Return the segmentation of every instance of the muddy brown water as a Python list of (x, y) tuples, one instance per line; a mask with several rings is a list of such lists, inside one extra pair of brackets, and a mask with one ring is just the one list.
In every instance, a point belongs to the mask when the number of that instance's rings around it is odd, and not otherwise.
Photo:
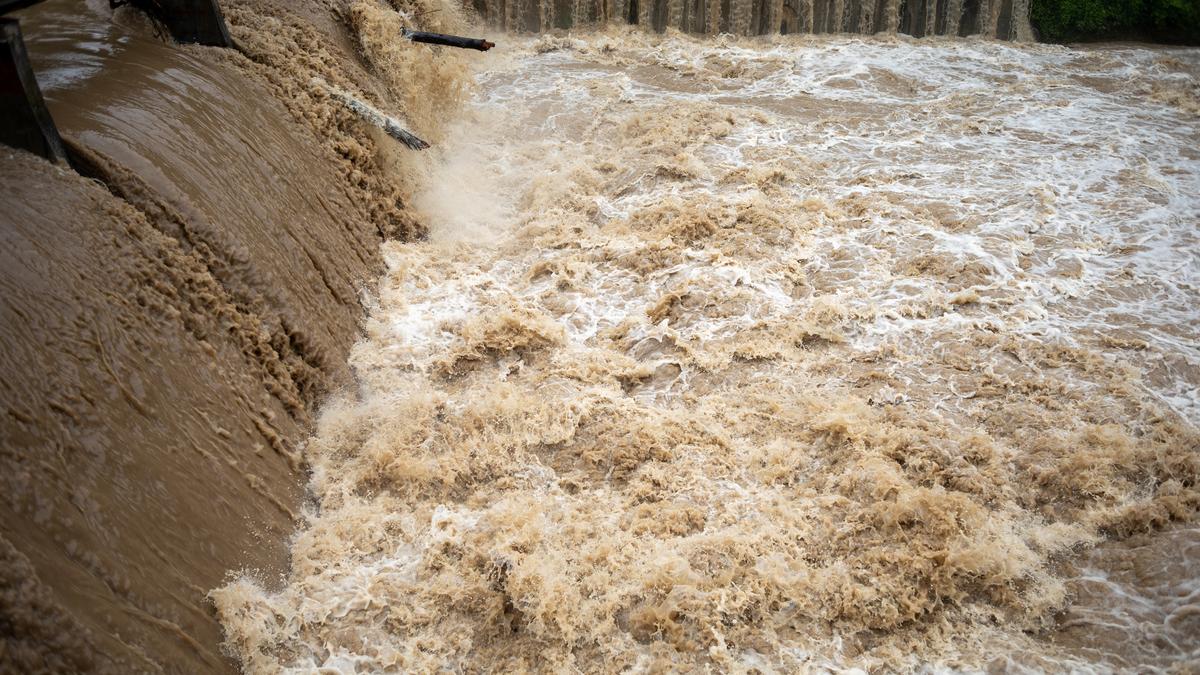
[[(0, 531), (4, 562), (2, 671), (208, 672), (233, 669), (219, 649), (220, 633), (205, 594), (232, 569), (255, 570), (267, 584), (286, 568), (286, 547), (303, 495), (302, 445), (318, 398), (347, 383), (346, 353), (359, 331), (361, 287), (378, 272), (380, 231), (408, 226), (360, 197), (374, 170), (366, 160), (353, 167), (288, 109), (273, 87), (315, 74), (270, 73), (266, 67), (216, 50), (171, 45), (136, 11), (110, 12), (106, 3), (53, 0), (18, 14), (46, 100), (83, 176), (10, 150), (0, 151), (2, 360), (0, 442)], [(270, 10), (230, 3), (233, 32), (254, 52), (255, 23), (269, 20)], [(371, 153), (371, 135), (358, 128), (341, 137), (361, 136), (360, 151)]]
[(363, 340), (350, 356), (361, 388), (325, 407), (308, 450), (317, 505), (294, 543), (288, 584), (277, 590), (243, 579), (213, 592), (230, 640), (249, 672), (283, 669), (642, 672), (1161, 671), (1195, 668), (1198, 477), (1197, 231), (1197, 51), (1119, 47), (1087, 50), (975, 40), (916, 40), (890, 36), (704, 40), (611, 27), (595, 33), (506, 39), (476, 73), (477, 95), (414, 181), (430, 240), (383, 246), (387, 265)]
[[(1197, 52), (1121, 45), (1079, 51), (972, 39), (659, 37), (615, 27), (575, 36), (507, 37), (464, 80), (466, 62), (387, 38), (420, 14), (433, 30), (462, 26), (438, 5), (226, 3), (239, 54), (169, 45), (134, 13), (55, 0), (21, 15), (47, 99), (85, 177), (13, 151), (0, 155), (3, 359), (0, 547), (5, 670), (352, 672), (453, 670), (616, 671), (1185, 671), (1196, 666), (1198, 416), (1196, 195), (1200, 193)], [(353, 92), (439, 142), (421, 158), (397, 153), (314, 86), (314, 77)], [(810, 3), (825, 19), (871, 3)]]

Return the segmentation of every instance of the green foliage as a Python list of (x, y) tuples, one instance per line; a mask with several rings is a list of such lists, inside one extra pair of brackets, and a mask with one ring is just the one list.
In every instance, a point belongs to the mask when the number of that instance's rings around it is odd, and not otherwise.
[(1170, 39), (1189, 42), (1195, 44), (1200, 42), (1200, 0), (1157, 0), (1151, 3), (1150, 9), (1153, 28), (1158, 34), (1166, 36)]
[(1200, 43), (1200, 0), (1032, 0), (1032, 20), (1044, 40), (1057, 42), (1110, 39), (1141, 39), (1174, 42)]

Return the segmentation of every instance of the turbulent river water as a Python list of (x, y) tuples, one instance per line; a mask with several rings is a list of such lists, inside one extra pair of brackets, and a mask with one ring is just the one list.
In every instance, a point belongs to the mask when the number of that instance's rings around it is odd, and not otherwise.
[(1200, 665), (1200, 530), (1185, 524), (1200, 503), (1200, 346), (1200, 51), (1117, 47), (1081, 50), (976, 40), (822, 37), (702, 40), (615, 29), (575, 37), (495, 38), (502, 46), (480, 60), (470, 104), (439, 145), (411, 166), (429, 241), (385, 244), (386, 271), (352, 362), (360, 386), (328, 404), (307, 449), (313, 498), (282, 588), (245, 577), (212, 592), (232, 650), (251, 673), (293, 669), (448, 671), (792, 671), (856, 669), (1165, 669)]

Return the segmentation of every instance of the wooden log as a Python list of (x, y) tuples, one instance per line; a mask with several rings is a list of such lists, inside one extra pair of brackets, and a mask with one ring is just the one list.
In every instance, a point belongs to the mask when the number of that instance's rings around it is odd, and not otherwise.
[(430, 147), (429, 143), (421, 139), (407, 130), (398, 120), (378, 110), (347, 92), (330, 85), (320, 78), (314, 78), (311, 83), (326, 90), (333, 97), (341, 102), (361, 119), (381, 129), (391, 137), (413, 150), (423, 150)]
[(414, 42), (433, 44), (482, 51), (487, 51), (496, 46), (492, 42), (482, 39), (475, 39), (443, 34), (404, 29), (403, 36)]

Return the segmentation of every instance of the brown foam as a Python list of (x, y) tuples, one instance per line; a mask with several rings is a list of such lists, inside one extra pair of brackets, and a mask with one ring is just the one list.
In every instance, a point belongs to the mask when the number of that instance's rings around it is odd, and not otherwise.
[[(470, 118), (443, 156), (455, 168), (459, 153), (487, 152), (489, 138), (515, 139), (490, 157), (511, 176), (513, 213), (492, 245), (416, 244), (384, 246), (389, 265), (365, 340), (351, 356), (362, 388), (329, 405), (308, 448), (318, 504), (293, 548), (293, 574), (277, 593), (245, 578), (212, 592), (233, 649), (250, 671), (356, 663), (364, 669), (579, 670), (586, 672), (852, 668), (911, 671), (927, 664), (970, 670), (1026, 663), (1046, 670), (1117, 662), (1046, 639), (1079, 592), (1062, 565), (1102, 540), (1114, 543), (1195, 517), (1200, 436), (1193, 425), (1153, 397), (1137, 369), (1098, 341), (1074, 344), (966, 320), (918, 329), (866, 350), (855, 345), (881, 314), (856, 282), (875, 273), (914, 280), (925, 290), (897, 309), (898, 319), (995, 316), (1019, 290), (988, 288), (1001, 271), (962, 251), (933, 252), (928, 239), (873, 231), (856, 247), (821, 240), (868, 229), (872, 218), (905, 206), (904, 216), (942, 232), (974, 231), (986, 224), (949, 200), (909, 206), (904, 193), (872, 188), (895, 177), (863, 176), (861, 194), (799, 196), (822, 169), (792, 145), (746, 149), (744, 165), (724, 172), (713, 148), (772, 118), (753, 99), (677, 100), (709, 45), (671, 37), (659, 43), (612, 32), (582, 37), (528, 40), (517, 54), (554, 75), (587, 65), (598, 82), (571, 81), (511, 114)], [(655, 66), (637, 76), (668, 94), (630, 103), (611, 64), (655, 60), (668, 48), (684, 52), (678, 70)], [(783, 316), (764, 311), (755, 279), (796, 305)], [(872, 121), (885, 116), (863, 104), (847, 104), (828, 114)], [(825, 113), (802, 99), (788, 114), (817, 124)], [(1056, 279), (1082, 273), (1064, 260), (1046, 273)], [(595, 304), (607, 308), (590, 333), (583, 314)], [(902, 80), (883, 81), (887, 94), (913, 94)], [(530, 54), (573, 51), (540, 63)]]

